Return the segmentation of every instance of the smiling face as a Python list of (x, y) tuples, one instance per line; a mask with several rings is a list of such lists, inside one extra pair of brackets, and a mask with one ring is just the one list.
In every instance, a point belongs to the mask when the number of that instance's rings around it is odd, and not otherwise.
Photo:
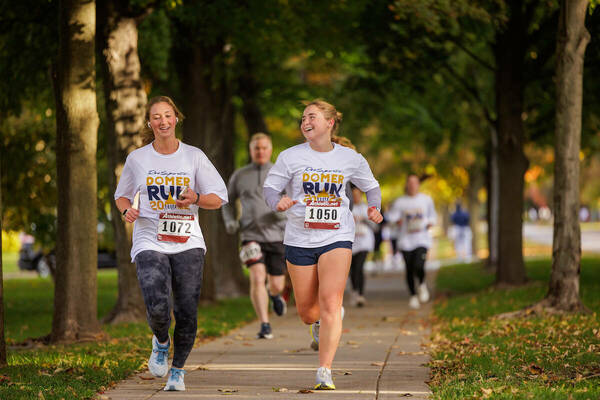
[(301, 128), (302, 133), (308, 141), (317, 141), (326, 136), (330, 136), (330, 132), (333, 125), (333, 119), (327, 120), (317, 106), (313, 105), (309, 105), (305, 109), (302, 117)]
[(270, 161), (271, 156), (272, 152), (272, 145), (270, 140), (266, 138), (260, 138), (255, 140), (250, 143), (250, 155), (252, 162), (258, 165), (263, 165)]
[(154, 133), (155, 139), (167, 139), (175, 136), (176, 114), (172, 106), (165, 102), (160, 102), (155, 104), (150, 108), (149, 117), (150, 126)]

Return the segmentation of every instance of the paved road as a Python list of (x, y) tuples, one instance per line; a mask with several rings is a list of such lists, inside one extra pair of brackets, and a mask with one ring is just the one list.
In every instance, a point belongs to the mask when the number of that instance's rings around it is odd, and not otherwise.
[[(553, 236), (553, 225), (541, 225), (525, 223), (523, 226), (523, 237), (533, 242), (552, 246)], [(600, 253), (600, 231), (582, 231), (581, 243), (582, 245), (582, 251), (593, 253)]]
[[(290, 310), (286, 316), (272, 320), (275, 338), (269, 341), (253, 339), (259, 326), (254, 322), (223, 337), (194, 349), (187, 362), (186, 393), (162, 392), (166, 378), (152, 378), (146, 371), (121, 383), (114, 389), (105, 393), (103, 398), (116, 400), (161, 399), (219, 399), (223, 397), (237, 399), (282, 399), (308, 398), (300, 390), (312, 388), (319, 355), (309, 348), (310, 341), (307, 327), (302, 324), (294, 310)], [(415, 312), (408, 309), (404, 277), (398, 274), (387, 274), (368, 279), (367, 290), (368, 306), (359, 309), (346, 307), (343, 336), (334, 363), (334, 381), (337, 387), (336, 391), (314, 391), (310, 396), (331, 399), (394, 399), (408, 397), (419, 399), (427, 398), (430, 392), (426, 382), (430, 372), (424, 364), (429, 358), (420, 346), (429, 334), (429, 304)]]

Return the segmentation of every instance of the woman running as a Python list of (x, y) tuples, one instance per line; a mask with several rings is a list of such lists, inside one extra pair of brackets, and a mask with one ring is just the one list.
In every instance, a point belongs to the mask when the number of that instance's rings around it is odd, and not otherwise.
[[(138, 278), (146, 307), (148, 323), (153, 333), (151, 355), (148, 361), (148, 368), (153, 375), (163, 377), (169, 375), (164, 391), (185, 391), (183, 367), (195, 341), (197, 326), (197, 310), (201, 287), (206, 246), (198, 221), (198, 209), (217, 209), (227, 202), (228, 197), (225, 183), (205, 154), (200, 149), (183, 143), (175, 137), (175, 126), (184, 117), (169, 97), (161, 96), (150, 100), (146, 108), (147, 135), (146, 145), (130, 153), (127, 159), (115, 193), (116, 204), (128, 223), (135, 222), (131, 255), (136, 265)], [(172, 308), (176, 323), (173, 336), (174, 352), (172, 367), (168, 369), (168, 356), (171, 343), (169, 332)], [(138, 209), (132, 206), (136, 192), (140, 192)]]
[[(264, 186), (264, 196), (267, 203), (273, 210), (282, 211), (289, 210), (284, 239), (286, 261), (295, 294), (297, 310), (303, 322), (311, 325), (310, 331), (319, 350), (319, 367), (317, 371), (315, 389), (335, 389), (331, 374), (331, 366), (340, 340), (342, 328), (342, 300), (350, 266), (352, 244), (354, 237), (354, 220), (349, 208), (349, 200), (344, 187), (351, 182), (367, 194), (369, 219), (378, 224), (383, 219), (380, 213), (381, 195), (379, 186), (363, 156), (350, 148), (334, 143), (342, 116), (332, 105), (322, 100), (315, 100), (307, 104), (302, 116), (301, 131), (307, 141), (282, 152), (266, 178)], [(285, 189), (286, 195), (280, 195)]]

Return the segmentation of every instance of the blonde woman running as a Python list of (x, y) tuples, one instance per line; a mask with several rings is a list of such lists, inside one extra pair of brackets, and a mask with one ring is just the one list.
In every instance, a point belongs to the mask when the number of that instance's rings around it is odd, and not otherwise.
[[(331, 374), (331, 367), (342, 332), (342, 303), (352, 255), (351, 251), (355, 233), (354, 219), (349, 209), (349, 199), (344, 188), (351, 182), (367, 195), (369, 220), (379, 224), (383, 218), (380, 212), (381, 192), (368, 164), (364, 157), (352, 149), (335, 143), (338, 139), (336, 135), (342, 116), (332, 105), (322, 100), (315, 100), (307, 104), (302, 116), (301, 131), (307, 142), (282, 151), (264, 183), (264, 196), (267, 203), (272, 209), (280, 212), (289, 210), (284, 239), (286, 260), (295, 295), (297, 310), (303, 322), (310, 325), (314, 343), (319, 348), (319, 367), (317, 371), (315, 389), (335, 389)], [(285, 189), (286, 195), (280, 195)]]

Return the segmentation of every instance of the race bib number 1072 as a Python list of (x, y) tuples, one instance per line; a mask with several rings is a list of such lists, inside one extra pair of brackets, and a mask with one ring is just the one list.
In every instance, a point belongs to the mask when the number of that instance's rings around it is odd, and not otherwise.
[(181, 243), (186, 243), (190, 237), (192, 233), (194, 221), (194, 215), (189, 214), (159, 213), (159, 221), (157, 229), (157, 239), (161, 241)]

